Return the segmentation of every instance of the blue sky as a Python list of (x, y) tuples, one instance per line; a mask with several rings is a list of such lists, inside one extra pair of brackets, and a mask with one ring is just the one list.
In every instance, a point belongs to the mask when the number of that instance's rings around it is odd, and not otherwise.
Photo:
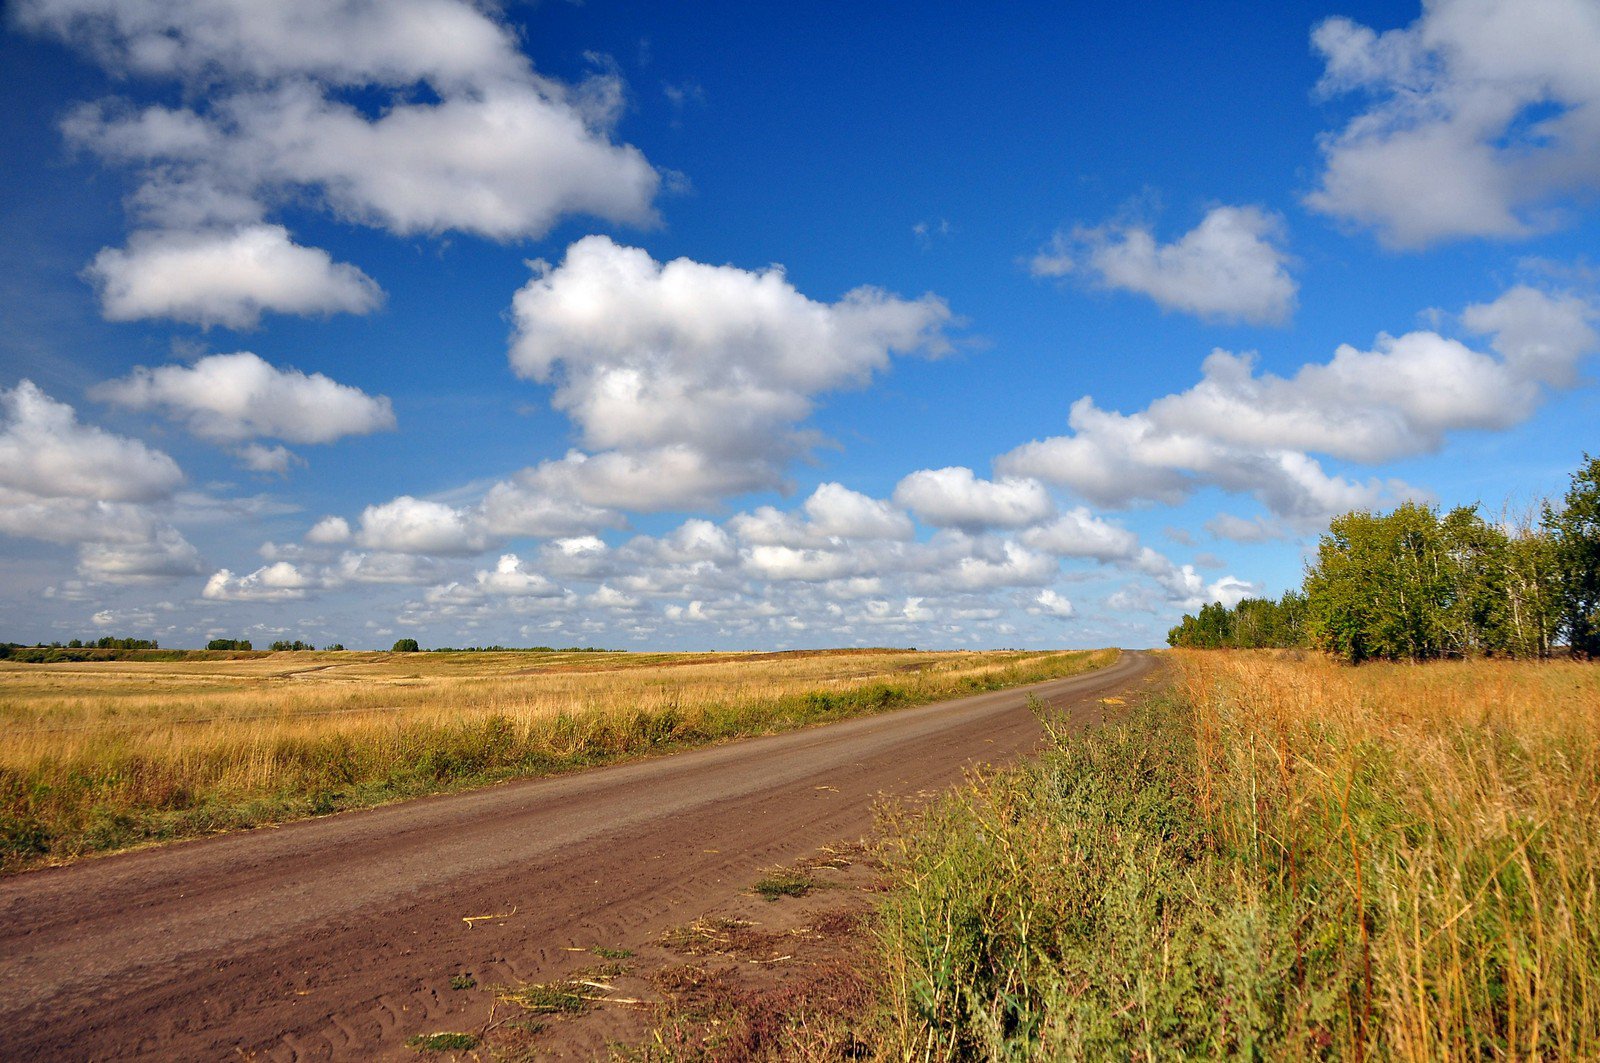
[(1596, 442), (1594, 196), (1600, 185), (1600, 5), (1580, 0), (1341, 5), (1126, 5), (1073, 13), (1058, 6), (619, 4), (473, 5), (455, 0), (254, 5), (221, 0), (26, 0), (10, 5), (0, 43), (0, 221), (0, 638), (27, 641), (128, 633), (194, 646), (215, 635), (380, 647), (405, 634), (429, 644), (593, 644), (632, 647), (1150, 645), (1199, 601), (1284, 590), (1331, 514), (1413, 498), (1500, 510), (1554, 493)]

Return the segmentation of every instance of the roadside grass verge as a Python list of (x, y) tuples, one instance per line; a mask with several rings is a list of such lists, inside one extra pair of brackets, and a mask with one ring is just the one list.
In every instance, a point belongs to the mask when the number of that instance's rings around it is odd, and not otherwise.
[(982, 778), (931, 807), (887, 823), (892, 884), (879, 927), (885, 999), (877, 1046), (885, 1058), (940, 1059), (1600, 1059), (1600, 668), (1568, 663), (1468, 663), (1350, 668), (1283, 654), (1178, 652), (1171, 690), (1130, 707), (1121, 720), (1089, 732), (1053, 734), (1053, 749), (1036, 761)]
[[(190, 837), (586, 767), (1086, 672), (1116, 660), (1116, 650), (1062, 653), (916, 653), (887, 651), (772, 655), (652, 655), (642, 662), (627, 654), (553, 655), (546, 666), (538, 655), (452, 654), (295, 654), (293, 663), (252, 660), (219, 664), (18, 666), (0, 673), (0, 873), (153, 842)], [(468, 670), (501, 668), (489, 676)]]

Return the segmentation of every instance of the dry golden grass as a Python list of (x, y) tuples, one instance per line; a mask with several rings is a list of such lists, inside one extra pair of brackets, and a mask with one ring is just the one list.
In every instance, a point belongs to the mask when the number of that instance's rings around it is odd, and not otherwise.
[(111, 661), (38, 665), (0, 662), (0, 865), (17, 867), (88, 851), (358, 805), (498, 778), (544, 772), (682, 744), (752, 733), (1083, 670), (1108, 659), (1104, 654), (835, 652), (787, 654), (397, 653), (303, 652), (237, 660), (156, 662)]
[(1267, 875), (1261, 888), (1316, 889), (1324, 918), (1345, 920), (1353, 974), (1344, 1044), (1356, 1056), (1376, 1048), (1397, 1059), (1593, 1058), (1600, 1053), (1600, 669), (1591, 664), (1486, 661), (1346, 668), (1312, 656), (1176, 653), (1186, 699), (1195, 710), (1200, 812), (1230, 850), (1254, 855)]
[(1600, 1059), (1600, 666), (1567, 662), (1471, 662), (1345, 667), (1312, 655), (1262, 652), (1176, 651), (1173, 693), (1130, 706), (1123, 720), (1087, 733), (1063, 733), (1040, 761), (986, 777), (907, 821), (890, 823), (893, 886), (884, 906), (882, 1053), (904, 1059), (1382, 1059), (1422, 1061)]

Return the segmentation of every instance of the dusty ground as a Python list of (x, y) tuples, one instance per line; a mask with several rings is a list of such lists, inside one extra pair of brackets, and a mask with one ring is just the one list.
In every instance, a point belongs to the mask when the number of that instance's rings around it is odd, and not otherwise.
[[(594, 949), (641, 952), (669, 933), (739, 898), (771, 867), (788, 864), (870, 831), (875, 800), (943, 789), (974, 763), (1005, 761), (1036, 746), (1041, 733), (1025, 702), (1030, 692), (1087, 723), (1099, 717), (1100, 701), (1138, 683), (1155, 665), (1147, 655), (1127, 654), (1110, 668), (1083, 676), (563, 777), (531, 781), (97, 860), (0, 880), (0, 1059), (417, 1059), (406, 1038), (444, 1030), (501, 1037), (508, 1007), (488, 987), (547, 984), (602, 965)], [(649, 1028), (620, 1020), (547, 1024), (540, 1052), (594, 1055), (609, 1040)], [(625, 994), (614, 976), (590, 978)]]

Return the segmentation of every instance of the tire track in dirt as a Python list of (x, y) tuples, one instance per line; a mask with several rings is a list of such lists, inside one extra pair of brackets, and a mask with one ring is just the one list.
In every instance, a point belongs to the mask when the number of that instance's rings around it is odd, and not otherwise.
[(1085, 723), (1098, 718), (1099, 699), (1137, 685), (1156, 665), (1147, 654), (1124, 654), (1117, 664), (1087, 675), (553, 778), (533, 780), (46, 869), (0, 881), (0, 1059), (237, 1058), (275, 1060), (416, 1058), (403, 1039), (421, 1032), (479, 1029), (489, 1018), (488, 994), (451, 992), (450, 977), (471, 970), (481, 985), (561, 978), (593, 961), (581, 949), (643, 942), (748, 886), (761, 868), (793, 860), (829, 842), (869, 832), (875, 799), (942, 790), (975, 763), (1003, 761), (1034, 748), (1042, 735), (1025, 702), (1035, 694)]

